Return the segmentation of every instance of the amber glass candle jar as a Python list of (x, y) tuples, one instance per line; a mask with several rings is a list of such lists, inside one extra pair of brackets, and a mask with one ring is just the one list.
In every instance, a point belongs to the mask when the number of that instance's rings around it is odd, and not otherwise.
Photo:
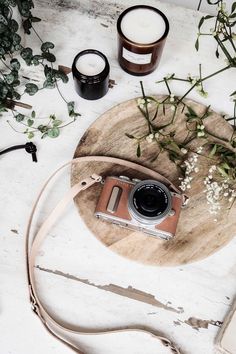
[(117, 22), (118, 40), (118, 60), (121, 67), (130, 74), (135, 75), (146, 75), (152, 72), (157, 68), (169, 30), (169, 22), (165, 15), (159, 10), (153, 7), (144, 5), (138, 5), (126, 9), (119, 17)]
[(90, 100), (94, 100), (98, 99), (102, 97), (108, 92), (109, 84), (109, 76), (110, 68), (109, 63), (105, 55), (99, 51), (94, 49), (87, 49), (79, 53), (78, 53), (74, 59), (72, 66), (72, 70), (76, 92), (83, 98)]

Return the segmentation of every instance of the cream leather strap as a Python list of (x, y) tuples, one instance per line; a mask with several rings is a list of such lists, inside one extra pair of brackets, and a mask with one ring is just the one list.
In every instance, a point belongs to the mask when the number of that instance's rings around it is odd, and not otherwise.
[(60, 171), (67, 166), (77, 164), (81, 162), (104, 162), (116, 164), (136, 170), (162, 182), (175, 192), (180, 193), (180, 192), (168, 179), (156, 172), (150, 169), (132, 162), (116, 158), (101, 156), (87, 156), (77, 158), (67, 163), (54, 172), (44, 185), (38, 196), (32, 209), (28, 224), (26, 235), (26, 261), (28, 285), (31, 305), (34, 312), (40, 319), (47, 330), (51, 334), (74, 351), (75, 352), (81, 354), (85, 354), (70, 340), (65, 336), (69, 334), (93, 334), (100, 335), (110, 333), (129, 331), (145, 332), (153, 336), (158, 340), (171, 349), (172, 353), (181, 354), (178, 348), (168, 339), (160, 335), (151, 329), (133, 328), (127, 327), (101, 331), (92, 330), (89, 333), (78, 327), (71, 326), (66, 323), (60, 322), (53, 317), (45, 307), (41, 301), (38, 295), (36, 286), (34, 270), (36, 257), (42, 243), (53, 225), (55, 224), (62, 214), (67, 206), (78, 193), (101, 181), (102, 177), (95, 174), (81, 181), (73, 186), (59, 202), (51, 212), (33, 237), (31, 235), (31, 228), (34, 215), (40, 199), (47, 186)]

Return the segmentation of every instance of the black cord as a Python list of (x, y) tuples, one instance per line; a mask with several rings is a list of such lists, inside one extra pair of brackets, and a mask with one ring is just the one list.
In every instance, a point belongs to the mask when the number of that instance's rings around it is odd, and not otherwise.
[(29, 142), (23, 145), (16, 145), (8, 148), (4, 150), (0, 151), (0, 155), (2, 155), (15, 150), (24, 149), (27, 153), (31, 154), (33, 162), (37, 162), (37, 154), (36, 156), (37, 149), (36, 145), (31, 142)]
[(20, 149), (25, 148), (25, 144), (23, 145), (19, 145), (13, 146), (4, 150), (0, 151), (0, 155), (2, 155), (9, 152)]

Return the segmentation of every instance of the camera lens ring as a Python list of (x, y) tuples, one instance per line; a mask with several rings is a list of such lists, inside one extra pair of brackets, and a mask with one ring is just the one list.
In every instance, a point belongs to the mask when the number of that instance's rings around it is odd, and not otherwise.
[[(171, 204), (172, 199), (170, 191), (164, 184), (158, 181), (149, 179), (151, 180), (144, 180), (136, 184), (129, 194), (128, 203), (128, 209), (132, 217), (136, 220), (142, 224), (157, 224), (161, 220), (167, 216), (171, 209), (172, 203)], [(158, 203), (156, 202), (158, 198)]]

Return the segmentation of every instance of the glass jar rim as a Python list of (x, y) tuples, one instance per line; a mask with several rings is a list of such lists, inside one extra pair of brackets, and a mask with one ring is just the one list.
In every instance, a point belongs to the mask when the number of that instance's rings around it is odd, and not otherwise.
[[(128, 8), (121, 13), (117, 21), (117, 29), (118, 33), (123, 39), (129, 43), (138, 47), (148, 47), (157, 45), (161, 41), (166, 38), (169, 32), (169, 22), (165, 14), (158, 9), (152, 6), (146, 5), (135, 5)], [(159, 14), (163, 19), (165, 23), (165, 30), (162, 36), (157, 40), (153, 42), (144, 44), (139, 43), (131, 40), (124, 35), (121, 29), (121, 23), (125, 15), (136, 9), (148, 9), (153, 11)]]
[[(74, 76), (82, 82), (86, 83), (91, 84), (97, 83), (105, 79), (109, 74), (110, 70), (110, 66), (107, 57), (101, 52), (95, 49), (87, 49), (78, 53), (73, 60), (72, 69), (73, 76)], [(87, 54), (95, 54), (99, 56), (104, 60), (105, 64), (105, 66), (103, 70), (99, 73), (95, 75), (86, 75), (79, 72), (76, 66), (76, 65), (78, 58)]]

